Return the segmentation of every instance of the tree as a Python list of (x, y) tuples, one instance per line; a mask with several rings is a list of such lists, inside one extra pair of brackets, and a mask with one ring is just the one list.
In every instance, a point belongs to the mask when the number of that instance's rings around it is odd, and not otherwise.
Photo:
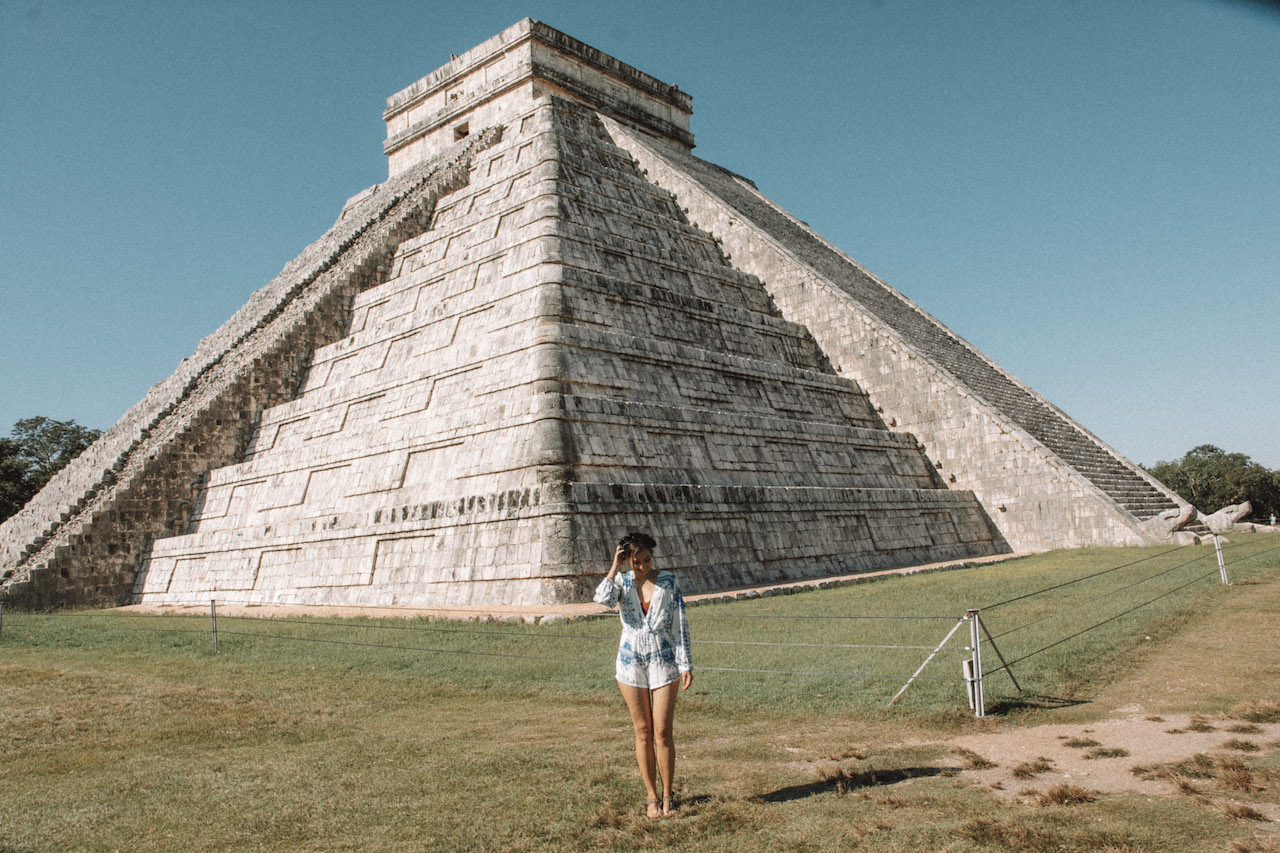
[(12, 434), (19, 445), (21, 457), (27, 465), (28, 476), (32, 479), (37, 490), (45, 485), (54, 474), (84, 450), (100, 435), (102, 431), (77, 425), (74, 420), (60, 421), (41, 416), (18, 420), (13, 429)]
[(1245, 453), (1228, 453), (1215, 445), (1200, 445), (1187, 452), (1182, 458), (1171, 462), (1160, 462), (1148, 469), (1151, 474), (1206, 515), (1226, 506), (1251, 501), (1253, 517), (1265, 519), (1272, 513), (1280, 514), (1280, 471), (1273, 471), (1251, 460)]
[(12, 430), (12, 438), (0, 438), (0, 522), (8, 518), (22, 508), (49, 480), (59, 470), (85, 449), (100, 435), (102, 431), (77, 425), (74, 420), (59, 421), (39, 416), (18, 421)]
[(32, 485), (17, 442), (11, 439), (0, 437), (0, 522), (17, 512), (34, 494), (36, 490)]

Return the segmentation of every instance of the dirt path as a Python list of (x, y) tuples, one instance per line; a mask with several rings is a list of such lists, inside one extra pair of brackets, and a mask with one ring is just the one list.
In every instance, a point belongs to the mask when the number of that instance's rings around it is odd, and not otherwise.
[[(1232, 789), (1221, 784), (1234, 759), (1255, 758), (1279, 747), (1280, 724), (1255, 724), (1236, 719), (1211, 719), (1188, 714), (1150, 714), (1133, 705), (1109, 719), (1089, 724), (1053, 724), (963, 736), (951, 741), (951, 746), (971, 753), (997, 766), (965, 769), (962, 775), (1006, 798), (1026, 798), (1066, 782), (1095, 792), (1158, 795), (1196, 795), (1178, 784), (1180, 780), (1194, 787), (1204, 798), (1231, 799)], [(1251, 803), (1272, 822), (1280, 821), (1280, 803)], [(1047, 759), (1051, 768), (1031, 775), (1030, 765), (1040, 758)], [(958, 753), (957, 767), (970, 763), (968, 753)], [(1178, 764), (1190, 775), (1159, 768)], [(1249, 787), (1272, 784), (1255, 778)], [(1196, 755), (1208, 756), (1211, 761), (1195, 760)]]
[[(961, 774), (1002, 797), (1027, 799), (1056, 785), (1071, 784), (1097, 792), (1189, 797), (1224, 808), (1245, 803), (1269, 819), (1257, 827), (1280, 832), (1280, 772), (1274, 772), (1280, 743), (1280, 583), (1259, 580), (1241, 582), (1228, 590), (1191, 623), (1147, 648), (1136, 649), (1132, 669), (1098, 691), (1087, 704), (1053, 713), (1063, 722), (1018, 728), (991, 717), (992, 730), (955, 738), (948, 746), (968, 750), (999, 766), (984, 769), (964, 769)], [(1029, 778), (1015, 778), (1014, 769), (1041, 757), (1048, 759), (1052, 768)], [(1244, 708), (1265, 711), (1252, 723), (1231, 712), (1247, 696)], [(1256, 770), (1244, 776), (1231, 768), (1243, 762)], [(1134, 768), (1161, 768), (1164, 772), (1134, 772)], [(964, 758), (956, 755), (956, 766), (965, 766)]]

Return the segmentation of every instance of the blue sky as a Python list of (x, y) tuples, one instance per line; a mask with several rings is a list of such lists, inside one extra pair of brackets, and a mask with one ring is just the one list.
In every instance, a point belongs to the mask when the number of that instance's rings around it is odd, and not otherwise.
[(105, 429), (335, 219), (344, 199), (386, 176), (381, 115), (385, 98), (524, 16), (535, 17), (693, 94), (697, 154), (752, 178), (765, 193), (1138, 463), (1174, 458), (1197, 444), (1214, 443), (1280, 469), (1280, 14), (1266, 4), (1224, 0), (851, 0), (842, 3), (600, 2), (58, 2), (0, 1), (0, 434), (19, 418), (41, 414)]

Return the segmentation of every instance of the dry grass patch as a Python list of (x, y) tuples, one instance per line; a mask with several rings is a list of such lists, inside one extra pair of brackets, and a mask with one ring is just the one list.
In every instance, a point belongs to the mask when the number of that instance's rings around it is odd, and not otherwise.
[(1179, 762), (1175, 762), (1165, 765), (1170, 771), (1178, 775), (1194, 778), (1211, 779), (1216, 776), (1217, 765), (1213, 758), (1203, 753), (1197, 753)]
[(1095, 792), (1070, 783), (1063, 783), (1051, 787), (1045, 791), (1037, 794), (1036, 798), (1039, 805), (1044, 806), (1054, 805), (1061, 806), (1070, 806), (1094, 801), (1096, 797)]
[(1096, 759), (1129, 757), (1130, 753), (1127, 749), (1116, 747), (1099, 747), (1089, 751), (1084, 757), (1088, 760)]
[(1268, 822), (1268, 818), (1263, 814), (1257, 810), (1249, 806), (1241, 804), (1229, 803), (1222, 806), (1222, 812), (1230, 817), (1242, 820), (1247, 820), (1259, 822)]
[(1251, 741), (1233, 738), (1222, 743), (1220, 748), (1235, 750), (1245, 752), (1257, 752), (1262, 749), (1259, 745)]
[(1200, 788), (1185, 779), (1176, 779), (1175, 786), (1179, 793), (1196, 798), (1204, 802), (1208, 801), (1204, 795)]
[(1269, 776), (1268, 771), (1256, 771), (1238, 756), (1223, 756), (1213, 757), (1203, 754), (1197, 754), (1183, 761), (1169, 764), (1150, 766), (1136, 766), (1130, 769), (1135, 775), (1148, 780), (1162, 780), (1172, 783), (1180, 793), (1206, 801), (1204, 791), (1189, 780), (1217, 781), (1223, 789), (1247, 793), (1265, 789), (1257, 784), (1256, 773), (1261, 772), (1263, 776)]
[(1220, 783), (1227, 789), (1245, 792), (1253, 791), (1257, 787), (1252, 772), (1245, 767), (1224, 769), (1219, 776)]
[(1230, 717), (1254, 723), (1273, 723), (1280, 722), (1280, 702), (1269, 700), (1248, 700), (1235, 706), (1229, 714)]
[(1215, 726), (1205, 717), (1197, 715), (1193, 715), (1190, 720), (1186, 730), (1203, 733), (1212, 732), (1217, 730)]
[(1226, 732), (1238, 734), (1261, 734), (1264, 730), (1259, 726), (1253, 723), (1242, 723), (1228, 726), (1224, 729)]
[(1212, 757), (1202, 753), (1198, 753), (1182, 761), (1167, 764), (1149, 765), (1136, 765), (1130, 769), (1133, 774), (1144, 780), (1162, 780), (1176, 783), (1180, 780), (1188, 778), (1203, 779), (1215, 778), (1217, 765)]
[(865, 750), (858, 748), (849, 748), (840, 752), (829, 755), (825, 758), (826, 761), (837, 762), (847, 760), (863, 760), (865, 757)]
[(815, 769), (815, 780), (820, 784), (831, 786), (839, 796), (846, 794), (855, 777), (848, 769), (838, 765), (822, 765)]
[(1052, 760), (1043, 756), (1041, 756), (1029, 762), (1024, 762), (1013, 769), (1012, 774), (1015, 778), (1022, 779), (1030, 779), (1035, 777), (1054, 768), (1054, 764)]
[(1231, 843), (1230, 853), (1280, 853), (1280, 841), (1268, 838), (1251, 838), (1253, 839), (1236, 840)]
[(1090, 738), (1071, 738), (1064, 741), (1063, 746), (1071, 748), (1080, 748), (1080, 749), (1100, 746), (1100, 742)]
[(954, 830), (955, 835), (983, 849), (1015, 851), (1073, 850), (1064, 834), (1051, 828), (1034, 825), (1022, 820), (1002, 820), (985, 817), (980, 817), (969, 821)]
[(899, 797), (892, 795), (877, 795), (863, 794), (863, 797), (869, 799), (877, 805), (883, 807), (893, 810), (904, 808), (908, 805), (904, 800)]
[(956, 755), (964, 764), (967, 769), (979, 770), (995, 768), (998, 764), (971, 750), (957, 746), (951, 749), (952, 754)]
[(956, 835), (977, 845), (998, 849), (1013, 850), (1032, 850), (1043, 841), (1043, 834), (1029, 827), (1016, 823), (981, 817), (967, 822), (954, 831)]

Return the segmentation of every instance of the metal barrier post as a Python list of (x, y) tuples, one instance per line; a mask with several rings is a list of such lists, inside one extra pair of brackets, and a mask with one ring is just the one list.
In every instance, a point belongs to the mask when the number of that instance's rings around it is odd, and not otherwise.
[(1228, 585), (1230, 584), (1226, 570), (1219, 536), (1215, 533), (1214, 540), (1215, 550), (1222, 583)]
[(972, 704), (977, 717), (985, 717), (983, 674), (981, 655), (981, 630), (979, 609), (968, 610), (970, 619), (971, 641), (972, 656), (971, 663)]
[(936, 655), (950, 640), (955, 633), (966, 620), (967, 616), (961, 617), (951, 629), (946, 636), (930, 654), (911, 677), (895, 695), (889, 704), (891, 706), (895, 704), (912, 684), (920, 675)]
[(962, 676), (964, 680), (968, 705), (971, 710), (975, 709), (974, 690), (973, 665), (971, 659), (966, 659), (961, 661), (962, 667)]
[(210, 600), (210, 608), (212, 627), (212, 637), (213, 653), (217, 655), (218, 651), (217, 618), (216, 617), (216, 600)]

